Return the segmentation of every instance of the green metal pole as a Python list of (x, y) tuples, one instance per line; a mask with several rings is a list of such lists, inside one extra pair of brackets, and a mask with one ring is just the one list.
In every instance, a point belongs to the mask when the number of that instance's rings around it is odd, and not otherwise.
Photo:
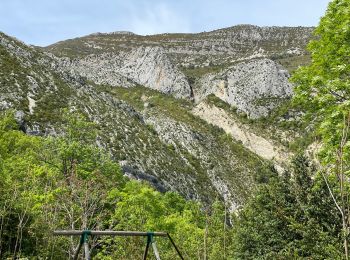
[(146, 247), (144, 253), (143, 260), (146, 260), (147, 259), (147, 255), (148, 253), (149, 247), (152, 242), (153, 237), (154, 233), (150, 232), (147, 232), (147, 242)]

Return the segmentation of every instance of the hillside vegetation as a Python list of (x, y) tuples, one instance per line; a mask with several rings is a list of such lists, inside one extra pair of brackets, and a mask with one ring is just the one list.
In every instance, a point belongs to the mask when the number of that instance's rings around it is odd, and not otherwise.
[[(349, 144), (350, 118), (350, 65), (350, 0), (333, 0), (312, 36), (312, 28), (238, 26), (197, 34), (169, 34), (141, 36), (127, 32), (99, 33), (61, 42), (45, 48), (28, 46), (4, 34), (0, 36), (0, 259), (65, 259), (73, 256), (79, 241), (71, 237), (55, 237), (52, 232), (59, 229), (164, 231), (170, 233), (186, 259), (349, 259), (350, 212), (349, 208), (350, 184)], [(93, 259), (141, 259), (146, 242), (145, 238), (88, 237)], [(176, 259), (177, 254), (167, 239), (157, 238), (156, 242), (162, 259)]]

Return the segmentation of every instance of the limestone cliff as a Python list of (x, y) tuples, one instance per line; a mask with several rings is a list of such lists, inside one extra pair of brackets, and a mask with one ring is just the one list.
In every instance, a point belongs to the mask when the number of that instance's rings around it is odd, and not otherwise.
[(200, 79), (194, 92), (195, 100), (200, 101), (210, 94), (214, 94), (221, 99), (236, 108), (240, 111), (245, 113), (251, 118), (257, 118), (268, 115), (271, 111), (279, 105), (283, 99), (290, 98), (292, 94), (292, 87), (288, 80), (289, 74), (282, 66), (271, 60), (266, 58), (262, 59), (255, 59), (239, 63), (219, 73), (206, 75)]
[(147, 181), (161, 191), (170, 190), (177, 191), (187, 198), (209, 203), (218, 198), (224, 199), (231, 210), (235, 210), (248, 199), (261, 176), (268, 175), (273, 171), (270, 166), (283, 164), (291, 154), (275, 142), (235, 120), (220, 108), (207, 105), (205, 100), (214, 94), (239, 115), (244, 114), (252, 121), (269, 116), (282, 103), (292, 96), (292, 87), (288, 82), (289, 72), (308, 58), (305, 50), (312, 28), (238, 26), (215, 31), (197, 34), (170, 34), (142, 36), (127, 32), (97, 33), (80, 38), (60, 42), (46, 48), (30, 47), (0, 32), (0, 111), (14, 109), (20, 128), (28, 134), (43, 135), (62, 135), (61, 110), (80, 111), (99, 126), (98, 144), (109, 152), (115, 161), (119, 162), (126, 176)]
[(93, 54), (81, 59), (77, 59), (62, 58), (57, 60), (62, 70), (72, 71), (89, 79), (98, 84), (108, 84), (114, 86), (131, 87), (137, 84), (145, 86), (159, 91), (166, 94), (171, 94), (179, 98), (191, 98), (191, 89), (183, 73), (180, 71), (171, 63), (161, 47), (140, 47), (128, 52), (122, 52), (117, 54), (113, 53)]

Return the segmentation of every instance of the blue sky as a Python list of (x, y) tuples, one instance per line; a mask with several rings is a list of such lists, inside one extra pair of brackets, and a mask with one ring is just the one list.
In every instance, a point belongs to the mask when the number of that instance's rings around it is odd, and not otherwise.
[(41, 46), (45, 46), (61, 40), (72, 38), (96, 32), (109, 32), (123, 30), (131, 31), (142, 35), (169, 32), (201, 32), (241, 24), (252, 24), (262, 26), (315, 26), (325, 11), (329, 0), (205, 0), (0, 0), (0, 31), (16, 37), (24, 42)]

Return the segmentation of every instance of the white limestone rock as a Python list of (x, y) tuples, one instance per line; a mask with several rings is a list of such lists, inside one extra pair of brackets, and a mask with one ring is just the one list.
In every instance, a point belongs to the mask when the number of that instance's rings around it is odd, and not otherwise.
[(61, 70), (65, 70), (72, 74), (77, 74), (82, 76), (98, 84), (107, 84), (115, 86), (132, 87), (136, 85), (132, 80), (120, 74), (118, 71), (121, 65), (121, 60), (119, 56), (113, 55), (109, 53), (105, 53), (100, 55), (90, 55), (82, 59), (76, 59), (62, 58), (58, 59)]
[(115, 86), (132, 87), (138, 84), (154, 89), (166, 94), (171, 94), (178, 98), (191, 98), (191, 89), (185, 75), (172, 64), (161, 47), (139, 47), (130, 52), (120, 52), (119, 54), (111, 53), (106, 53), (98, 55), (90, 55), (84, 58), (78, 59), (61, 58), (60, 62), (62, 69), (77, 73), (93, 81), (98, 84), (107, 84)]
[(282, 66), (269, 59), (259, 59), (246, 62), (239, 63), (218, 74), (209, 74), (200, 79), (200, 83), (194, 91), (194, 97), (196, 101), (200, 101), (210, 94), (214, 94), (224, 101), (235, 107), (240, 111), (245, 113), (251, 118), (257, 118), (265, 116), (280, 103), (283, 99), (291, 97), (293, 93), (292, 86), (288, 81), (289, 74)]
[(187, 80), (183, 73), (178, 70), (170, 61), (164, 51), (161, 47), (141, 47), (133, 51), (127, 56), (121, 69), (120, 70), (121, 74), (133, 79), (137, 83), (164, 93), (173, 95), (178, 98), (191, 98), (191, 89)]

